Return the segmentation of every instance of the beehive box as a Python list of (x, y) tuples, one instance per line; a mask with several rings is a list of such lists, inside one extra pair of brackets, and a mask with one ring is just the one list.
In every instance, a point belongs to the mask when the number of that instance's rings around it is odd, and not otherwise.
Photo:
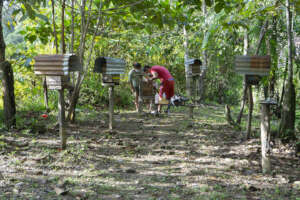
[(236, 56), (235, 61), (235, 71), (240, 74), (247, 75), (267, 76), (269, 73), (271, 64), (271, 60), (270, 56)]
[(196, 75), (200, 74), (201, 72), (201, 70), (207, 69), (203, 66), (202, 65), (202, 61), (199, 59), (195, 59), (194, 58), (186, 60), (185, 64), (188, 65), (189, 65), (189, 73)]
[(117, 74), (124, 74), (125, 70), (126, 63), (122, 59), (106, 57), (99, 57), (95, 60), (94, 71), (94, 72), (99, 73), (114, 75)]
[(154, 92), (152, 84), (147, 82), (143, 82), (141, 86), (142, 86), (141, 90), (143, 98), (154, 98)]
[(35, 57), (34, 73), (37, 75), (61, 76), (64, 76), (69, 74), (69, 72), (77, 71), (81, 71), (82, 69), (79, 59), (76, 55), (70, 54), (60, 54), (48, 55), (44, 54), (46, 55), (39, 55)]
[(55, 90), (60, 90), (64, 88), (68, 83), (70, 80), (69, 81), (69, 76), (46, 76), (46, 84), (47, 82), (48, 89)]

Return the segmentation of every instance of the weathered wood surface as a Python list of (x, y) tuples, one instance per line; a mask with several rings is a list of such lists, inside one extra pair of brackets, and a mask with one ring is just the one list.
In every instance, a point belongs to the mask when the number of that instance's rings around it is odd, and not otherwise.
[(76, 55), (70, 54), (55, 54), (51, 55), (39, 55), (35, 57), (35, 60), (34, 71), (36, 75), (55, 75), (62, 76), (67, 75), (70, 73), (68, 72), (80, 71), (82, 70), (82, 66), (80, 63), (79, 59)]
[(59, 132), (60, 137), (61, 141), (61, 149), (65, 149), (66, 147), (67, 137), (65, 127), (65, 109), (64, 94), (64, 90), (62, 89), (60, 90), (58, 90), (59, 95), (58, 104), (58, 110), (59, 110), (58, 114)]
[(124, 74), (126, 65), (126, 63), (124, 60), (116, 58), (106, 57), (99, 57), (95, 60), (94, 71), (94, 72), (98, 73), (109, 74)]
[(109, 86), (109, 129), (112, 130), (113, 128), (113, 122), (114, 106), (114, 86)]
[(255, 75), (261, 75), (263, 76), (268, 75), (271, 65), (271, 57), (269, 56), (236, 56), (235, 61), (235, 68), (236, 72), (240, 74)]
[(271, 169), (270, 154), (270, 122), (269, 109), (269, 105), (267, 104), (261, 104), (262, 108), (261, 106), (261, 154), (262, 156), (261, 161), (262, 169), (263, 173), (270, 173)]

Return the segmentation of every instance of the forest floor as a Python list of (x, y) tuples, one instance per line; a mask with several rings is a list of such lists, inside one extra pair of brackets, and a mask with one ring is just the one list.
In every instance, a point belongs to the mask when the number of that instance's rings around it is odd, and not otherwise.
[(213, 199), (281, 199), (294, 200), (300, 199), (300, 159), (294, 156), (292, 148), (275, 143), (272, 147), (272, 173), (268, 175), (262, 174), (260, 164), (260, 142), (258, 138), (259, 132), (259, 116), (254, 116), (253, 138), (245, 141), (242, 133), (228, 126), (224, 118), (224, 106), (214, 105), (206, 105), (194, 110), (194, 120), (188, 117), (186, 108), (176, 108), (169, 116), (165, 114), (155, 117), (148, 114), (141, 116), (132, 111), (119, 111), (115, 116), (115, 127), (113, 131), (108, 131), (108, 121), (107, 114), (100, 110), (82, 110), (78, 112), (78, 120), (76, 124), (69, 125), (68, 130), (69, 137), (66, 150), (60, 150), (59, 143), (58, 128), (54, 126), (55, 116), (44, 119), (40, 118), (41, 113), (36, 112), (22, 113), (24, 120), (25, 127), (4, 133), (5, 139), (0, 140), (0, 199), (79, 199), (114, 199), (167, 200), (196, 199), (200, 200)]

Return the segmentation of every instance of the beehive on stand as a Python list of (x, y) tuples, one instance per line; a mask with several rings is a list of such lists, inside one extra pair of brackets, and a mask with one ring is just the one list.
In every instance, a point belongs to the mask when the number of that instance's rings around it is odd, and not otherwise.
[(202, 66), (202, 61), (200, 59), (196, 59), (192, 58), (190, 59), (189, 59), (185, 61), (185, 65), (188, 65), (188, 72), (189, 74), (194, 76), (196, 75), (200, 75), (201, 71), (201, 70), (205, 70), (207, 68), (204, 66)]
[(34, 58), (35, 62), (34, 67), (34, 73), (37, 75), (42, 75), (46, 76), (46, 81), (49, 89), (62, 89), (69, 81), (69, 76), (68, 76), (70, 72), (80, 71), (82, 70), (82, 66), (80, 63), (79, 59), (76, 55), (72, 54), (57, 54), (49, 55), (43, 54), (45, 55), (39, 55)]
[(124, 74), (126, 64), (124, 60), (116, 58), (104, 57), (98, 57), (95, 61), (94, 72), (103, 74), (102, 75), (102, 82), (105, 83), (110, 83), (119, 84), (120, 80), (120, 74)]

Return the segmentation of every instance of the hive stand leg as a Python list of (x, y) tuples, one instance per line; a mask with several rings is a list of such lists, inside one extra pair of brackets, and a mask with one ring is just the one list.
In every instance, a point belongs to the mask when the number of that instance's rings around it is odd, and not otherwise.
[(138, 78), (140, 78), (139, 91), (138, 106), (138, 113), (141, 114), (143, 110), (143, 102), (142, 93), (142, 89), (143, 85), (141, 77)]
[(57, 91), (59, 92), (58, 106), (58, 112), (59, 127), (59, 131), (61, 142), (61, 149), (65, 149), (66, 148), (66, 144), (67, 138), (65, 127), (65, 109), (64, 94), (64, 90), (62, 89)]
[(265, 173), (270, 173), (271, 169), (270, 156), (270, 122), (269, 109), (269, 105), (263, 104), (262, 105), (261, 126), (261, 148), (262, 158), (261, 162), (262, 166), (262, 172)]
[(112, 130), (113, 128), (113, 121), (114, 105), (114, 86), (109, 86), (109, 129)]
[(193, 111), (194, 107), (193, 106), (189, 106), (189, 116), (192, 120), (193, 118)]

